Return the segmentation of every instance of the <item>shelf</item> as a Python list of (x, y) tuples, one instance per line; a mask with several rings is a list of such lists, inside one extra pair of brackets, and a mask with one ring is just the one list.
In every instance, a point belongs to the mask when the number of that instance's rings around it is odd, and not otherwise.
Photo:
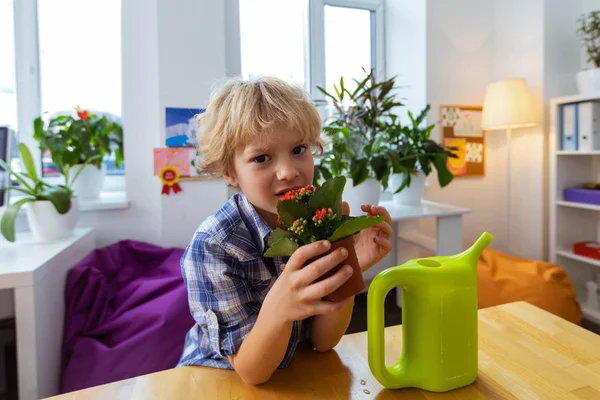
[(566, 258), (568, 258), (599, 267), (600, 267), (600, 260), (592, 259), (594, 258), (580, 256), (575, 254), (572, 251), (558, 250), (557, 249), (556, 254)]
[(567, 201), (556, 201), (556, 205), (559, 206), (569, 207), (583, 209), (598, 211), (600, 211), (600, 205), (591, 204)]
[(565, 151), (559, 150), (561, 151), (556, 151), (557, 156), (558, 155), (571, 156), (583, 156), (596, 155), (600, 155), (600, 151)]
[(584, 318), (589, 320), (597, 324), (600, 324), (600, 311), (589, 308), (583, 304), (581, 304), (582, 311)]

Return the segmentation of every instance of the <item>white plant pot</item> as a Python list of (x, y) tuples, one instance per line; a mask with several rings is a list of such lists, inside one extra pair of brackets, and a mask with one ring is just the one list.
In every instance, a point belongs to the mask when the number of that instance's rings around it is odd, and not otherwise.
[(30, 229), (35, 240), (39, 242), (47, 242), (56, 240), (68, 236), (72, 234), (78, 220), (79, 212), (79, 200), (77, 197), (71, 198), (71, 207), (67, 213), (60, 215), (51, 201), (36, 201), (25, 204), (27, 218)]
[[(411, 176), (411, 181), (410, 185), (399, 192), (400, 193), (393, 194), (394, 203), (400, 205), (419, 205), (423, 199), (424, 193), (428, 186), (426, 177), (423, 172), (419, 172), (417, 175)], [(394, 174), (389, 177), (388, 188), (392, 194), (397, 188), (401, 186), (403, 179), (403, 174)]]
[(590, 68), (592, 69), (583, 70), (577, 73), (576, 78), (577, 87), (580, 94), (600, 93), (600, 68)]
[[(103, 162), (100, 169), (92, 165), (87, 165), (83, 166), (83, 170), (72, 185), (72, 189), (77, 196), (82, 200), (97, 199), (102, 191), (106, 175), (106, 166)], [(71, 181), (82, 167), (82, 165), (75, 165), (69, 169), (69, 178)]]
[(365, 215), (361, 208), (361, 205), (368, 204), (376, 205), (379, 203), (381, 188), (381, 183), (374, 178), (369, 178), (355, 187), (353, 186), (353, 182), (351, 178), (348, 178), (342, 195), (343, 201), (348, 202), (350, 209), (350, 216), (356, 216)]

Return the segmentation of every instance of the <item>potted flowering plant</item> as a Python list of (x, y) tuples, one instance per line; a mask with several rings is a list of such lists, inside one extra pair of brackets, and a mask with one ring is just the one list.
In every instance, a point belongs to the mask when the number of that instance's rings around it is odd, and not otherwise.
[(329, 276), (334, 273), (345, 264), (351, 265), (354, 272), (351, 278), (343, 285), (327, 297), (328, 300), (336, 301), (357, 293), (365, 288), (361, 270), (355, 252), (353, 235), (364, 229), (378, 224), (384, 221), (386, 217), (380, 216), (374, 217), (365, 215), (354, 217), (342, 213), (342, 195), (347, 178), (339, 176), (327, 180), (320, 186), (316, 187), (311, 185), (286, 193), (278, 202), (277, 208), (280, 227), (274, 230), (268, 239), (265, 257), (290, 256), (301, 246), (321, 240), (329, 240), (332, 245), (328, 253), (340, 247), (345, 247), (348, 251), (348, 257), (322, 278)]
[(81, 199), (97, 198), (101, 192), (106, 174), (105, 157), (114, 154), (116, 167), (120, 166), (123, 161), (123, 132), (121, 124), (113, 118), (91, 112), (77, 107), (74, 114), (62, 113), (55, 113), (45, 121), (41, 116), (34, 119), (34, 138), (39, 142), (40, 150), (49, 152), (53, 163), (63, 175), (67, 176), (67, 174), (71, 169), (71, 176), (76, 176), (82, 170), (80, 179), (74, 184), (73, 189)]

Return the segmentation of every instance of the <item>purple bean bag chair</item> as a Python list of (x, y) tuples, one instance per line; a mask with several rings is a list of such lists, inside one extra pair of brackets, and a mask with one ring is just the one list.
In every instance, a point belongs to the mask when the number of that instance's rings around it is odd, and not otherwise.
[(186, 290), (180, 269), (180, 259), (184, 250), (179, 248), (162, 248), (150, 244), (128, 240), (95, 250), (69, 272), (65, 290), (65, 319), (62, 354), (61, 392), (64, 393), (175, 367), (182, 352), (186, 333), (194, 323), (189, 311)]

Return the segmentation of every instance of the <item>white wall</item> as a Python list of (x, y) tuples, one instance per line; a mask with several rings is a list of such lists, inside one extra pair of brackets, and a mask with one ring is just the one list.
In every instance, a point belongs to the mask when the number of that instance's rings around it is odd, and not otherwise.
[(161, 182), (153, 174), (153, 148), (164, 146), (165, 107), (206, 107), (211, 86), (225, 75), (225, 15), (223, 2), (180, 0), (127, 0), (123, 5), (123, 118), (125, 136), (125, 157), (127, 161), (127, 191), (130, 207), (125, 210), (89, 212), (82, 213), (81, 225), (94, 225), (98, 231), (98, 245), (102, 246), (124, 239), (140, 240), (164, 246), (186, 246), (199, 223), (211, 213), (217, 210), (228, 198), (227, 188), (224, 181), (181, 182), (182, 191), (176, 195), (161, 195)]
[[(525, 257), (543, 259), (547, 257), (547, 150), (545, 110), (550, 97), (575, 93), (575, 74), (579, 67), (579, 44), (575, 35), (575, 22), (583, 7), (581, 1), (541, 0), (456, 0), (451, 2), (431, 0), (427, 3), (427, 98), (435, 110), (441, 104), (465, 104), (482, 105), (486, 83), (516, 77), (524, 77), (529, 84), (537, 106), (541, 124), (534, 128), (513, 130), (511, 145), (511, 214), (506, 213), (507, 197), (506, 185), (507, 171), (506, 132), (492, 131), (486, 133), (486, 177), (455, 179), (447, 188), (439, 189), (434, 173), (430, 178), (433, 188), (425, 194), (428, 199), (470, 208), (474, 211), (465, 218), (465, 245), (473, 241), (486, 229), (497, 237), (491, 247)], [(510, 250), (507, 239), (507, 217), (510, 224)], [(429, 122), (438, 122), (439, 110), (437, 115), (430, 115)], [(423, 224), (425, 232), (434, 229), (431, 224)]]

